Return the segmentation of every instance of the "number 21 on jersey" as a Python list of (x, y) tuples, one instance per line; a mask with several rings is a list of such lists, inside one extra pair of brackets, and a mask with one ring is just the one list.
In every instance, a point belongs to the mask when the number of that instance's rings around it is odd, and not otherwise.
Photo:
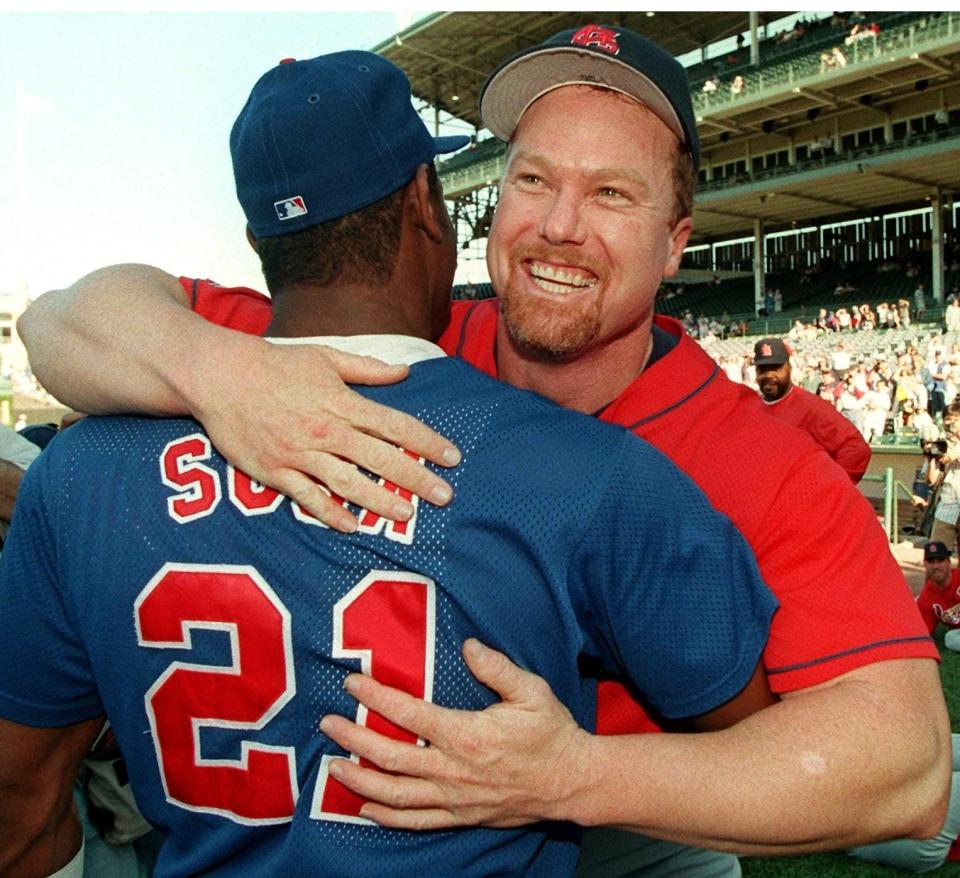
[[(191, 632), (199, 628), (228, 632), (232, 664), (221, 666), (174, 661), (146, 692), (145, 703), (167, 801), (189, 810), (217, 814), (247, 826), (289, 822), (299, 797), (294, 747), (261, 744), (243, 739), (239, 759), (211, 759), (202, 757), (200, 737), (203, 727), (262, 731), (296, 693), (290, 613), (268, 583), (249, 565), (187, 565), (168, 563), (147, 583), (134, 604), (138, 642), (145, 647), (191, 649)], [(332, 658), (360, 659), (361, 670), (381, 682), (432, 701), (435, 639), (435, 584), (425, 576), (399, 571), (372, 571), (334, 605)], [(322, 758), (310, 813), (314, 819), (368, 823), (358, 816), (362, 800), (327, 774), (331, 755)], [(399, 740), (416, 741), (416, 737), (359, 705), (355, 721)]]

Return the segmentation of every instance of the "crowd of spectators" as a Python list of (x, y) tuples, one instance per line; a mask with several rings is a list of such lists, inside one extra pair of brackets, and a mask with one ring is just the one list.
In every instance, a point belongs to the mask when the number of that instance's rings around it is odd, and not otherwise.
[[(877, 442), (885, 433), (906, 434), (921, 442), (934, 442), (942, 436), (942, 415), (947, 406), (960, 401), (960, 300), (953, 295), (944, 313), (944, 326), (911, 328), (909, 302), (902, 300), (894, 305), (864, 306), (842, 309), (849, 324), (842, 329), (836, 313), (822, 308), (817, 320), (806, 324), (798, 319), (790, 333), (794, 382), (831, 403), (860, 430), (867, 442)], [(719, 333), (711, 331), (713, 321), (706, 320), (706, 334), (700, 333), (702, 322), (696, 328), (702, 345), (713, 355), (730, 379), (755, 387), (757, 382), (750, 344), (730, 339), (723, 343)], [(825, 325), (824, 316), (833, 317), (832, 325)], [(862, 335), (864, 328), (874, 330), (870, 335)], [(854, 315), (859, 315), (857, 327), (853, 326)]]
[[(847, 58), (842, 46), (850, 47), (865, 39), (877, 40), (881, 27), (864, 12), (834, 12), (830, 18), (800, 18), (790, 27), (769, 37), (769, 43), (777, 46), (802, 41), (811, 34), (818, 34), (827, 29), (836, 30), (839, 44), (823, 51), (820, 56), (820, 72), (847, 66)], [(714, 60), (714, 73), (702, 83), (701, 91), (708, 96), (719, 91), (723, 85), (721, 75), (727, 70), (743, 65), (747, 61), (743, 51), (744, 41), (743, 34), (738, 34), (736, 50)], [(742, 95), (748, 85), (741, 72), (737, 72), (730, 81), (728, 87), (731, 94), (735, 97)]]

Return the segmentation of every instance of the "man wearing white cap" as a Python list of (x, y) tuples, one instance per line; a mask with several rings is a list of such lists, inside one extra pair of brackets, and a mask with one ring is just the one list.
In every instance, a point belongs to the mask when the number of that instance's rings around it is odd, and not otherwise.
[[(376, 775), (346, 764), (343, 778), (386, 806), (365, 805), (364, 815), (397, 826), (505, 825), (559, 815), (588, 825), (616, 824), (682, 842), (744, 852), (798, 852), (859, 844), (893, 835), (934, 834), (943, 821), (949, 773), (949, 740), (933, 645), (868, 503), (809, 438), (765, 415), (753, 390), (733, 385), (673, 320), (652, 315), (659, 281), (675, 273), (689, 235), (699, 146), (684, 70), (660, 48), (623, 28), (592, 25), (561, 33), (505, 62), (485, 85), (480, 106), (487, 126), (510, 145), (488, 248), (488, 264), (498, 299), (457, 304), (441, 344), (490, 374), (629, 429), (667, 453), (737, 525), (755, 551), (764, 578), (781, 600), (764, 657), (771, 684), (784, 700), (716, 736), (703, 740), (667, 750), (662, 736), (629, 735), (653, 724), (615, 681), (602, 688), (597, 729), (615, 738), (577, 730), (542, 685), (495, 653), (474, 652), (471, 667), (505, 702), (481, 713), (450, 712), (406, 698), (362, 677), (351, 689), (364, 703), (431, 740), (430, 748), (408, 748), (364, 734), (342, 719), (328, 718), (324, 730), (402, 776)], [(395, 455), (381, 447), (371, 464), (371, 432), (442, 463), (445, 442), (371, 415), (324, 378), (299, 375), (286, 399), (297, 418), (283, 424), (286, 453), (275, 452), (276, 412), (265, 413), (256, 437), (232, 410), (264, 376), (288, 374), (272, 353), (180, 314), (185, 298), (176, 278), (121, 273), (128, 290), (111, 287), (109, 271), (38, 303), (22, 325), (42, 380), (71, 405), (194, 411), (252, 475), (310, 499), (305, 472), (323, 479), (337, 470), (329, 458), (346, 457), (416, 489), (432, 490), (437, 482), (398, 468)], [(624, 844), (625, 864), (603, 862), (622, 845), (615, 833), (589, 834), (582, 869), (592, 874), (736, 874), (736, 861), (693, 858), (675, 846), (664, 859)], [(118, 346), (129, 367), (104, 395), (81, 373), (104, 375), (99, 346)], [(95, 311), (164, 330), (119, 338), (85, 314)], [(81, 365), (42, 357), (57, 333), (68, 333)], [(205, 287), (185, 282), (197, 312), (215, 317), (221, 305), (205, 306)], [(347, 508), (326, 511), (334, 525), (350, 527)], [(227, 352), (240, 369), (225, 382), (221, 362)], [(399, 374), (368, 367), (367, 376), (389, 381)], [(251, 319), (233, 325), (258, 332)], [(759, 762), (776, 767), (758, 775)]]

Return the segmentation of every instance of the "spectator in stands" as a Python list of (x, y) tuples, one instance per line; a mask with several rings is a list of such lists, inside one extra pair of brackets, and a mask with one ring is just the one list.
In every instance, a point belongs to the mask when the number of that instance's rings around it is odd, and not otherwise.
[(754, 357), (757, 384), (768, 412), (806, 432), (846, 471), (855, 484), (860, 481), (869, 463), (871, 450), (855, 427), (840, 415), (833, 406), (792, 382), (791, 349), (779, 338), (765, 338), (755, 344)]
[(838, 342), (832, 352), (830, 362), (830, 366), (836, 379), (841, 380), (845, 377), (851, 366), (851, 360), (850, 355), (843, 342)]
[[(923, 319), (925, 312), (925, 285), (921, 282), (916, 287), (913, 295), (914, 301), (914, 312), (918, 322)], [(910, 267), (914, 269), (914, 277), (918, 273), (913, 265)], [(908, 276), (910, 276), (908, 268)]]
[(773, 292), (774, 313), (781, 313), (783, 308), (783, 296), (780, 288), (775, 288)]
[(872, 330), (876, 327), (877, 318), (874, 312), (868, 303), (864, 303), (859, 307), (860, 315), (860, 322), (858, 327), (861, 331)]
[(719, 89), (720, 79), (718, 74), (715, 73), (705, 81), (702, 87), (702, 92), (705, 94), (710, 95), (714, 93)]
[(887, 328), (889, 316), (888, 311), (888, 305), (883, 302), (877, 304), (876, 312), (877, 320), (877, 328)]
[(900, 299), (897, 304), (897, 308), (901, 327), (905, 329), (910, 327), (911, 323), (910, 306), (909, 301), (905, 299)]
[(857, 387), (855, 374), (850, 373), (843, 380), (838, 401), (838, 408), (842, 415), (850, 421), (863, 436), (864, 430), (864, 412), (863, 397), (866, 391)]
[(949, 406), (960, 397), (960, 365), (955, 365), (950, 363), (945, 383), (945, 389), (944, 396), (946, 405)]
[(953, 294), (949, 299), (946, 307), (944, 311), (944, 318), (946, 331), (954, 333), (960, 332), (960, 300)]
[(766, 316), (772, 316), (775, 309), (775, 299), (772, 290), (768, 289), (764, 292), (762, 313)]
[(820, 53), (820, 73), (823, 74), (828, 70), (836, 67), (836, 63), (832, 52), (825, 50)]
[(838, 326), (841, 331), (845, 331), (851, 329), (851, 315), (846, 307), (841, 307), (836, 310), (836, 315)]
[(949, 365), (944, 357), (943, 352), (940, 348), (934, 348), (933, 357), (926, 367), (926, 375), (924, 382), (928, 390), (929, 396), (928, 409), (931, 415), (935, 419), (942, 413), (946, 405), (946, 382), (949, 370)]
[(960, 404), (955, 404), (945, 411), (943, 420), (944, 434), (947, 444), (946, 451), (938, 461), (938, 469), (933, 469), (929, 477), (932, 484), (939, 486), (936, 503), (931, 539), (943, 542), (954, 552), (957, 546), (957, 527), (960, 516)]
[(839, 281), (834, 289), (834, 295), (839, 296), (847, 295), (856, 292), (857, 288), (847, 281), (845, 280)]
[(742, 75), (737, 74), (734, 78), (730, 86), (730, 92), (733, 97), (738, 97), (742, 95), (745, 89), (745, 81)]
[(885, 431), (887, 419), (892, 407), (892, 401), (889, 386), (886, 381), (881, 379), (864, 396), (863, 438), (868, 443), (879, 441)]
[(845, 68), (847, 65), (847, 60), (843, 52), (838, 45), (831, 49), (834, 62), (834, 66), (838, 68)]

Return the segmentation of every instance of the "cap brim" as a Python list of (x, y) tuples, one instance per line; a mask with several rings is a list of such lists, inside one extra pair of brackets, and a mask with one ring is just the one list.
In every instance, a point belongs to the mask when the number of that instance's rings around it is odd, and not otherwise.
[(546, 49), (540, 48), (507, 62), (489, 79), (481, 96), (480, 111), (484, 124), (499, 139), (509, 141), (522, 115), (533, 102), (550, 91), (566, 85), (582, 84), (611, 89), (631, 97), (645, 105), (666, 124), (683, 144), (686, 140), (680, 120), (667, 97), (654, 82), (633, 67), (609, 55), (584, 50), (574, 46), (559, 46)]
[(454, 152), (463, 148), (470, 143), (470, 137), (463, 135), (451, 135), (449, 136), (442, 136), (433, 138), (435, 150), (436, 154), (446, 154)]

